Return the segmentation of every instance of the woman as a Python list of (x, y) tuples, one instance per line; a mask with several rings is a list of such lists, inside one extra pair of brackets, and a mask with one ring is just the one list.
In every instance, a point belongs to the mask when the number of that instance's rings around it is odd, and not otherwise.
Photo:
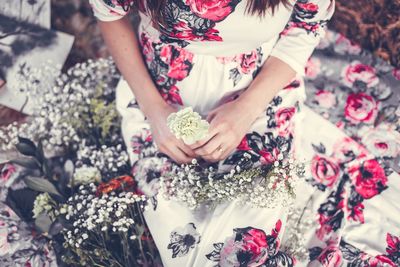
[[(281, 152), (285, 156), (294, 149), (294, 140), (299, 128), (295, 124), (305, 95), (302, 78), (307, 60), (324, 34), (324, 26), (334, 13), (334, 0), (147, 0), (90, 0), (106, 43), (125, 80), (117, 87), (117, 106), (123, 118), (123, 134), (128, 147), (136, 178), (144, 192), (154, 194), (158, 201), (157, 206), (144, 214), (165, 266), (276, 266), (284, 264), (293, 265), (292, 258), (278, 249), (285, 222), (285, 210), (281, 208), (262, 209), (227, 203), (210, 210), (192, 212), (179, 203), (166, 200), (156, 194), (157, 180), (165, 165), (151, 161), (161, 152), (177, 163), (188, 163), (194, 158), (201, 158), (210, 162), (217, 162), (218, 167), (225, 170), (237, 163), (246, 151), (252, 155), (252, 160), (264, 164), (272, 164)], [(184, 106), (190, 106), (210, 122), (209, 135), (192, 145), (187, 145), (173, 135), (166, 125), (168, 115)], [(139, 11), (141, 21), (136, 35), (125, 15), (132, 8)]]

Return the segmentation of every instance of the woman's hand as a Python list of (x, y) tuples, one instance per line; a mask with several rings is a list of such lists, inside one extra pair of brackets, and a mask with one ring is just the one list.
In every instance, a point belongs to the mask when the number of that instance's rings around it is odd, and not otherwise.
[(200, 156), (208, 161), (215, 162), (225, 159), (236, 149), (245, 135), (248, 131), (260, 112), (250, 105), (236, 100), (226, 103), (211, 111), (206, 119), (210, 122), (209, 134), (206, 138), (197, 142), (190, 146), (198, 156)]
[(184, 163), (188, 163), (192, 161), (196, 156), (195, 152), (181, 140), (176, 138), (167, 125), (167, 117), (172, 113), (177, 111), (177, 109), (167, 104), (155, 107), (149, 115), (148, 120), (150, 124), (153, 138), (159, 149), (159, 151), (167, 155), (171, 158), (176, 162), (181, 164)]

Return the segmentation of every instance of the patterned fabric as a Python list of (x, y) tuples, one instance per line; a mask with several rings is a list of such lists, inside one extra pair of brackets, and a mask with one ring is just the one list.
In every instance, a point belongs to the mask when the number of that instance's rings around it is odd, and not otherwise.
[[(168, 0), (165, 12), (165, 26), (160, 25), (161, 31), (154, 28), (150, 18), (144, 11), (139, 12), (141, 19), (139, 30), (140, 36), (143, 32), (155, 41), (160, 41), (184, 48), (188, 51), (198, 55), (229, 56), (234, 57), (244, 53), (250, 53), (258, 47), (263, 46), (268, 49), (265, 53), (279, 58), (288, 64), (300, 75), (304, 75), (304, 67), (313, 50), (325, 33), (325, 25), (334, 13), (334, 0), (290, 0), (291, 8), (286, 8), (281, 4), (273, 16), (268, 9), (265, 17), (251, 16), (245, 13), (247, 1), (237, 0), (213, 0), (209, 1), (195, 0)], [(115, 0), (89, 0), (93, 8), (95, 16), (101, 21), (111, 21), (120, 19), (128, 13), (125, 6), (130, 4), (121, 5)], [(142, 1), (139, 6), (145, 6), (146, 1)]]
[[(142, 11), (139, 33), (142, 50), (149, 71), (161, 94), (169, 103), (180, 106), (191, 106), (204, 116), (213, 108), (235, 98), (251, 83), (268, 56), (273, 55), (287, 63), (298, 73), (297, 77), (281, 90), (266, 108), (264, 114), (256, 121), (235, 152), (215, 167), (228, 171), (245, 152), (250, 153), (253, 161), (262, 164), (270, 164), (279, 154), (294, 151), (298, 157), (310, 163), (306, 180), (300, 184), (296, 205), (314, 212), (315, 227), (308, 228), (305, 234), (307, 254), (305, 258), (296, 259), (281, 249), (280, 243), (286, 224), (286, 209), (260, 209), (226, 202), (212, 209), (207, 208), (193, 212), (178, 203), (166, 200), (158, 194), (158, 179), (171, 163), (168, 159), (161, 157), (152, 141), (148, 123), (137, 105), (135, 98), (126, 82), (122, 80), (117, 89), (117, 106), (123, 118), (122, 127), (126, 144), (132, 144), (129, 149), (134, 174), (144, 192), (154, 197), (153, 209), (146, 212), (145, 216), (165, 266), (339, 266), (343, 265), (356, 266), (396, 266), (398, 259), (399, 214), (398, 199), (400, 188), (394, 181), (400, 177), (390, 167), (399, 154), (398, 141), (398, 103), (390, 88), (398, 83), (398, 72), (390, 70), (379, 62), (369, 62), (358, 47), (339, 35), (328, 35), (320, 45), (323, 56), (309, 60), (309, 56), (325, 34), (324, 27), (334, 12), (334, 0), (296, 0), (291, 10), (280, 7), (274, 17), (269, 13), (262, 19), (245, 15), (245, 1), (228, 0), (224, 1), (170, 0), (165, 11), (166, 25), (159, 31), (151, 26), (150, 18)], [(96, 16), (101, 20), (111, 21), (121, 18), (128, 12), (115, 2), (91, 0)], [(392, 217), (385, 221), (378, 220), (375, 215), (383, 210)], [(302, 107), (305, 99), (304, 72), (307, 79), (307, 107)], [(335, 59), (329, 58), (335, 53)]]

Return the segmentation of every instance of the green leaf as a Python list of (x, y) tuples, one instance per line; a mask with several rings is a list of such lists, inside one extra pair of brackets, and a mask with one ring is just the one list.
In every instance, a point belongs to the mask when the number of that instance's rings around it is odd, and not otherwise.
[(40, 214), (39, 215), (35, 220), (35, 226), (43, 233), (48, 233), (52, 224), (52, 222), (49, 216), (44, 212)]
[(22, 158), (18, 159), (15, 159), (10, 161), (10, 163), (16, 164), (29, 169), (40, 169), (40, 167), (35, 159), (31, 158)]
[(42, 140), (39, 140), (38, 145), (35, 156), (38, 161), (42, 164), (45, 159), (44, 155), (43, 146)]
[(28, 176), (24, 178), (24, 180), (28, 187), (34, 190), (42, 192), (46, 192), (62, 197), (62, 195), (61, 195), (53, 184), (47, 180), (43, 178), (35, 177), (30, 177)]
[(17, 144), (16, 145), (17, 150), (22, 154), (28, 156), (35, 156), (36, 152), (36, 145), (30, 140), (26, 138), (20, 137), (18, 137), (19, 143)]

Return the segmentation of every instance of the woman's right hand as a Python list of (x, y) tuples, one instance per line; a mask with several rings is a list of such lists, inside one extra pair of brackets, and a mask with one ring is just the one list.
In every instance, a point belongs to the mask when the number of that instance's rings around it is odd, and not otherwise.
[(151, 114), (148, 114), (148, 120), (151, 127), (151, 130), (154, 142), (155, 142), (160, 152), (164, 153), (171, 158), (176, 162), (180, 164), (184, 163), (188, 163), (192, 161), (196, 156), (193, 150), (188, 146), (181, 140), (176, 138), (167, 125), (167, 117), (172, 113), (178, 110), (170, 105), (166, 104), (152, 109)]

